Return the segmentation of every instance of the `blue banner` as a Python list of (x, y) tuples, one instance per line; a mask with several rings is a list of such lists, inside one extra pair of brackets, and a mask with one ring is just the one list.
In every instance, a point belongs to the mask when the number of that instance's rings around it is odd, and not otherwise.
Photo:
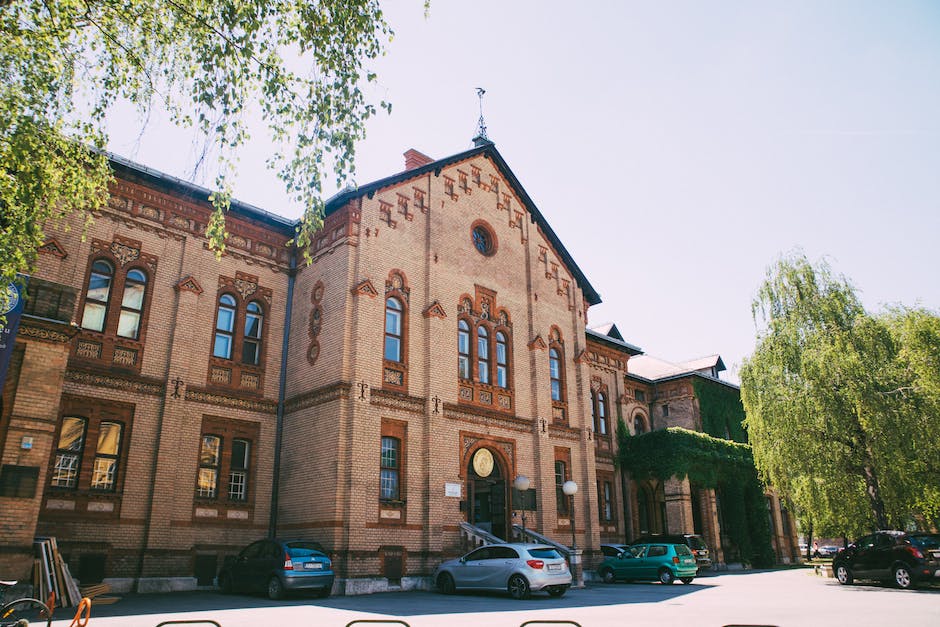
[(0, 392), (2, 392), (6, 377), (8, 367), (11, 359), (25, 299), (25, 285), (26, 277), (20, 277), (22, 284), (17, 281), (8, 284), (5, 288), (0, 287), (0, 289), (6, 289), (9, 301), (6, 307), (0, 308), (0, 315), (4, 315), (6, 319), (0, 332)]

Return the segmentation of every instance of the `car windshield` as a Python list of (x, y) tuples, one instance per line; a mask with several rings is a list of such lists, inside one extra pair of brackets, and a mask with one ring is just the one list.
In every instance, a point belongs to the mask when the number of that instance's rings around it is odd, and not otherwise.
[(541, 547), (539, 548), (529, 548), (528, 551), (533, 558), (548, 559), (558, 559), (562, 557), (554, 548), (546, 547)]
[(912, 545), (921, 549), (936, 549), (940, 548), (940, 535), (920, 535), (918, 536), (909, 536)]
[(293, 558), (316, 556), (324, 554), (323, 547), (318, 542), (302, 541), (285, 542), (289, 556)]
[(687, 539), (687, 545), (693, 549), (698, 550), (706, 550), (707, 546), (705, 542), (700, 537), (696, 536), (688, 536)]
[(674, 545), (677, 555), (683, 556), (692, 555), (691, 550), (686, 545), (682, 544)]

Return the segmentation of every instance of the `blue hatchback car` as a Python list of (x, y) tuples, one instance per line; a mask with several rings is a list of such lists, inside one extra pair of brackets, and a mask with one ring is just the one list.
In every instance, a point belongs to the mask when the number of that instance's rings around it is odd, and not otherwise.
[(253, 543), (241, 551), (236, 557), (227, 559), (218, 576), (219, 587), (226, 593), (243, 592), (264, 592), (271, 599), (280, 599), (288, 592), (311, 591), (322, 597), (330, 596), (334, 580), (331, 561), (319, 543), (307, 540), (264, 539)]

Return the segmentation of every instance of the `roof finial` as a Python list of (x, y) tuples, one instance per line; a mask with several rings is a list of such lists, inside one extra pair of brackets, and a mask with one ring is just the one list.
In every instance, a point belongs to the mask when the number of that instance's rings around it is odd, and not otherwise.
[(474, 146), (479, 146), (492, 143), (487, 136), (486, 127), (483, 112), (483, 97), (487, 91), (483, 88), (479, 86), (476, 90), (479, 100), (479, 104), (480, 116), (478, 122), (478, 127), (476, 135), (473, 139)]

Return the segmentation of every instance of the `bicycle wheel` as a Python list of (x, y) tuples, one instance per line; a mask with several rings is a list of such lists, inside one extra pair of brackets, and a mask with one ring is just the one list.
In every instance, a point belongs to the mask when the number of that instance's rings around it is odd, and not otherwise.
[(28, 625), (40, 625), (44, 624), (48, 627), (52, 626), (52, 612), (46, 604), (34, 598), (21, 598), (5, 604), (0, 610), (0, 627), (18, 627)]

